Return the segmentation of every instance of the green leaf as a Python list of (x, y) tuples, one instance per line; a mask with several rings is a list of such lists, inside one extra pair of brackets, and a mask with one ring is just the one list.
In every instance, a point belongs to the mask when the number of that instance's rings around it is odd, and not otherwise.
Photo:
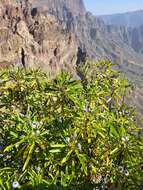
[(7, 146), (4, 151), (5, 152), (9, 151), (14, 147), (21, 144), (26, 140), (24, 139), (23, 139), (18, 142), (12, 145)]
[(113, 137), (117, 138), (119, 136), (117, 131), (115, 127), (116, 126), (110, 125), (110, 132), (109, 133), (111, 137)]
[(69, 158), (72, 152), (72, 150), (69, 152), (68, 153), (66, 156), (66, 157), (63, 158), (61, 162), (61, 164), (63, 164), (68, 161)]
[(13, 137), (17, 138), (18, 136), (18, 134), (12, 131), (10, 131), (10, 133)]
[(59, 149), (52, 149), (48, 151), (51, 153), (58, 153), (62, 151)]
[(91, 168), (92, 166), (92, 170), (94, 173), (95, 175), (97, 172), (96, 166), (95, 168), (92, 164)]
[(103, 138), (105, 138), (105, 136), (102, 132), (98, 131), (98, 134)]
[(2, 180), (1, 178), (0, 180), (0, 186), (2, 189), (0, 190), (7, 190), (5, 187), (5, 185), (3, 181)]
[(32, 155), (35, 145), (35, 143), (34, 143), (30, 146), (28, 155), (26, 160), (22, 169), (22, 171), (24, 171), (29, 163), (30, 159), (31, 159)]
[(63, 148), (67, 145), (63, 144), (52, 144), (51, 146), (50, 144), (51, 148)]
[(3, 168), (0, 168), (0, 172), (7, 171), (8, 170), (13, 171), (13, 168), (7, 167)]
[(110, 154), (111, 155), (112, 155), (118, 152), (119, 148), (117, 147), (111, 151)]

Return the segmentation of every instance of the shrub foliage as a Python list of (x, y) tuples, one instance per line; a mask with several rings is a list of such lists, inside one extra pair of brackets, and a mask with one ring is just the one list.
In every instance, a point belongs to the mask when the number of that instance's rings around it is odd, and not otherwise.
[(102, 190), (116, 188), (119, 190), (132, 190), (139, 189), (143, 175), (142, 168), (143, 144), (143, 140), (139, 133), (139, 129), (135, 123), (135, 118), (133, 109), (127, 106), (124, 101), (126, 93), (130, 91), (130, 86), (126, 80), (121, 78), (120, 73), (112, 69), (112, 64), (106, 60), (95, 64), (91, 62), (77, 68), (78, 73), (82, 79), (75, 80), (69, 73), (63, 72), (54, 79), (49, 79), (46, 74), (39, 70), (23, 69), (9, 69), (0, 71), (0, 189), (5, 190), (14, 188), (25, 189), (72, 189), (83, 189), (87, 190), (92, 189), (97, 189)]

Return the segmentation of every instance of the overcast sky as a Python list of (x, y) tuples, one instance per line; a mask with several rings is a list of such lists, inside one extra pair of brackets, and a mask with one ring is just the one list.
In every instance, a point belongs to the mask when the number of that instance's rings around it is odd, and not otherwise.
[(96, 15), (110, 14), (117, 13), (126, 12), (135, 10), (139, 10), (143, 9), (143, 0), (84, 0), (87, 10), (88, 10), (95, 14)]

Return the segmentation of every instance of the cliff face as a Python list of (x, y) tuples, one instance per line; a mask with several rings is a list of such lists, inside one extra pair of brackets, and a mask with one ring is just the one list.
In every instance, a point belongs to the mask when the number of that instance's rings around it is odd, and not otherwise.
[(78, 48), (75, 41), (74, 36), (70, 33), (66, 33), (66, 31), (60, 26), (55, 17), (37, 9), (32, 9), (30, 1), (23, 1), (11, 0), (9, 1), (5, 0), (0, 1), (0, 66), (5, 67), (9, 65), (14, 65), (28, 67), (40, 67), (49, 72), (53, 74), (57, 72), (61, 69), (69, 69), (72, 71), (76, 63), (77, 59), (77, 52)]
[[(142, 87), (143, 65), (142, 40), (142, 33), (135, 29), (133, 30), (123, 26), (119, 27), (120, 26), (113, 26), (105, 24), (101, 19), (96, 17), (90, 13), (86, 12), (83, 5), (83, 1), (73, 0), (35, 0), (33, 6), (37, 6), (44, 7), (41, 9), (47, 10), (48, 13), (55, 16), (60, 24), (67, 32), (71, 32), (75, 35), (77, 44), (81, 48), (77, 55), (81, 55), (88, 56), (89, 59), (109, 59), (118, 64), (118, 68), (128, 75), (130, 80), (136, 84), (140, 86), (139, 87), (130, 98), (130, 104), (135, 104), (141, 114), (143, 112), (140, 105), (142, 105)], [(135, 93), (136, 98), (133, 97)]]
[(83, 1), (81, 0), (34, 0), (33, 2), (33, 6), (37, 7), (41, 7), (41, 5), (45, 9), (52, 13), (62, 17), (62, 15), (66, 14), (66, 11), (67, 9), (75, 15), (84, 14), (86, 12)]
[(133, 28), (130, 28), (128, 33), (129, 39), (129, 43), (133, 48), (135, 51), (141, 54), (143, 54), (143, 23), (142, 25), (138, 27), (131, 29)]
[[(141, 55), (143, 55), (143, 25), (140, 26), (135, 28), (119, 27), (122, 28), (122, 33), (121, 37), (124, 42), (129, 46), (131, 46), (134, 50), (136, 52), (140, 54)], [(113, 27), (112, 25), (111, 27)]]
[(143, 54), (143, 10), (140, 10), (138, 11), (126, 13), (109, 15), (105, 16), (104, 16), (99, 17), (102, 18), (105, 22), (111, 29), (116, 28), (116, 32), (118, 32), (119, 33), (121, 38), (126, 44), (134, 49), (134, 51), (140, 54)]
[(81, 0), (6, 0), (0, 0), (0, 7), (0, 65), (7, 65), (12, 64), (16, 65), (33, 66), (31, 67), (39, 66), (48, 71), (55, 72), (62, 68), (73, 70), (76, 63), (80, 63), (83, 57), (87, 56), (92, 59), (111, 59), (113, 62), (118, 63), (118, 67), (128, 75), (133, 80), (137, 80), (140, 84), (140, 77), (143, 73), (143, 65), (142, 30), (132, 29), (128, 29), (124, 27), (113, 26), (105, 25), (101, 19), (94, 16), (90, 13), (86, 12), (83, 1)]
[[(143, 74), (143, 55), (134, 49), (138, 44), (135, 45), (134, 39), (135, 31), (132, 35), (125, 27), (110, 26), (106, 25), (101, 19), (96, 17), (90, 13), (85, 11), (84, 5), (82, 0), (41, 0), (35, 0), (33, 6), (38, 6), (40, 3), (40, 6), (47, 10), (48, 13), (55, 16), (59, 21), (60, 25), (68, 32), (74, 33), (76, 38), (77, 43), (86, 54), (90, 58), (98, 59), (109, 59), (118, 64), (119, 69), (123, 71), (133, 80), (137, 78)], [(128, 38), (132, 38), (132, 43), (128, 42)], [(73, 7), (77, 7), (74, 10)]]

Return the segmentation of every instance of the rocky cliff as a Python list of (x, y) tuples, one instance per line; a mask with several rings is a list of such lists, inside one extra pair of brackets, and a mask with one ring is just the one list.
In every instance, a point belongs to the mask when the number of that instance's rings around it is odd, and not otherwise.
[(32, 6), (38, 6), (40, 3), (40, 7), (43, 7), (43, 9), (46, 9), (49, 14), (56, 16), (62, 26), (67, 32), (71, 32), (75, 34), (76, 40), (78, 45), (87, 56), (92, 59), (109, 59), (118, 64), (119, 69), (125, 72), (131, 79), (135, 81), (140, 82), (138, 79), (142, 76), (143, 72), (143, 54), (141, 54), (135, 50), (135, 44), (133, 40), (133, 44), (129, 43), (127, 37), (133, 38), (131, 37), (135, 34), (130, 34), (130, 32), (123, 27), (111, 26), (107, 25), (99, 18), (86, 11), (85, 10), (84, 5), (82, 0), (51, 0), (41, 0), (35, 0)]
[[(142, 33), (135, 29), (133, 30), (123, 26), (113, 26), (106, 24), (99, 18), (95, 16), (88, 12), (86, 12), (82, 1), (72, 0), (51, 0), (45, 0), (41, 1), (39, 0), (35, 0), (33, 6), (37, 6), (44, 7), (41, 9), (47, 10), (48, 14), (55, 15), (60, 24), (67, 32), (67, 33), (71, 32), (75, 35), (76, 41), (80, 49), (77, 55), (85, 55), (90, 59), (97, 59), (95, 60), (104, 59), (109, 59), (118, 64), (118, 68), (128, 75), (130, 80), (134, 82), (135, 84), (139, 86), (132, 96), (130, 98), (130, 104), (135, 104), (141, 114), (143, 112), (141, 107), (142, 103), (142, 93), (143, 69), (143, 61), (142, 44), (141, 39), (142, 41)], [(136, 37), (139, 32), (140, 38)]]
[(118, 64), (119, 69), (125, 72), (133, 80), (139, 81), (143, 73), (142, 35), (141, 31), (139, 40), (135, 35), (140, 32), (135, 30), (130, 31), (123, 27), (105, 25), (103, 21), (85, 10), (84, 4), (82, 0), (8, 0), (1, 0), (0, 5), (0, 34), (1, 32), (0, 41), (0, 65), (5, 66), (11, 64), (36, 67), (34, 66), (42, 67), (45, 71), (55, 72), (61, 68), (73, 70), (74, 66), (82, 61), (82, 57), (86, 56), (90, 59), (109, 59)]
[(72, 71), (76, 63), (77, 59), (77, 55), (78, 47), (75, 40), (74, 35), (65, 31), (62, 26), (60, 26), (55, 17), (42, 10), (36, 9), (33, 10), (31, 2), (28, 0), (23, 1), (17, 0), (1, 0), (0, 3), (0, 66), (5, 67), (11, 65), (29, 67), (40, 67), (52, 74), (56, 73), (59, 69), (69, 69)]
[(125, 43), (133, 48), (135, 52), (136, 52), (141, 55), (143, 55), (143, 25), (141, 25), (141, 26), (133, 28), (122, 27), (122, 28), (124, 31), (122, 37), (122, 39)]
[(109, 15), (105, 16), (100, 16), (100, 18), (104, 20), (106, 25), (111, 29), (116, 28), (116, 33), (121, 33), (119, 34), (121, 38), (126, 44), (134, 49), (134, 51), (140, 54), (143, 54), (143, 10), (140, 10), (138, 11), (126, 13)]
[[(138, 64), (128, 64), (126, 68), (127, 68), (129, 77), (135, 84), (136, 88), (131, 96), (129, 96), (127, 101), (130, 105), (134, 105), (135, 106), (138, 113), (138, 121), (141, 127), (142, 125), (143, 104), (143, 69), (142, 71), (143, 65), (143, 57), (142, 59), (143, 53), (143, 11), (141, 10), (142, 11), (137, 11), (123, 14), (119, 14), (104, 16), (99, 17), (104, 20), (104, 21), (110, 32), (116, 34), (117, 38), (120, 38), (127, 46), (132, 48), (133, 50), (133, 56), (135, 51), (138, 56)], [(123, 69), (124, 71), (124, 66)]]
[(81, 14), (81, 15), (85, 13), (86, 11), (84, 5), (83, 0), (37, 0), (33, 1), (33, 6), (38, 7), (42, 7), (46, 10), (47, 10), (53, 14), (57, 15), (57, 16), (62, 18), (64, 15), (64, 17), (68, 16), (65, 14), (67, 14), (67, 10), (73, 14), (74, 16), (77, 15)]

